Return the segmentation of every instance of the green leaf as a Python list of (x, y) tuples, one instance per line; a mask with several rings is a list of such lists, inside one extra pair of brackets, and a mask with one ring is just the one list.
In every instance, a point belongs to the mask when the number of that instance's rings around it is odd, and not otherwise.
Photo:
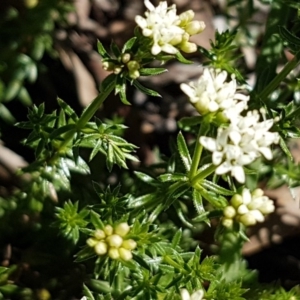
[(75, 123), (78, 119), (78, 117), (74, 110), (65, 102), (62, 99), (58, 98), (57, 100), (59, 105), (64, 111), (67, 115), (71, 117)]
[(192, 161), (190, 155), (184, 138), (181, 132), (180, 131), (177, 137), (177, 144), (179, 153), (182, 161), (187, 172), (190, 170)]
[(135, 81), (134, 79), (133, 84), (137, 89), (146, 94), (152, 96), (157, 97), (161, 97), (161, 95), (157, 92), (148, 88), (147, 88), (142, 85), (136, 80)]
[(64, 126), (63, 126), (56, 129), (52, 132), (49, 136), (50, 139), (54, 139), (60, 136), (65, 133), (74, 130), (72, 129), (76, 129), (76, 124), (69, 124)]
[(146, 174), (141, 172), (135, 171), (134, 173), (138, 178), (144, 182), (153, 186), (158, 186), (159, 184), (159, 182), (154, 178)]
[(191, 127), (201, 124), (203, 121), (203, 117), (201, 116), (195, 116), (191, 117), (184, 117), (178, 121), (178, 127), (184, 130), (190, 130)]
[(156, 195), (153, 193), (149, 194), (143, 195), (139, 197), (138, 197), (133, 200), (131, 200), (129, 204), (129, 208), (139, 208), (137, 207), (145, 206), (147, 204), (152, 203), (152, 201), (156, 199)]
[(119, 48), (116, 43), (112, 41), (110, 47), (111, 51), (115, 56), (117, 59), (121, 54), (121, 52)]
[(163, 182), (176, 181), (188, 181), (188, 177), (184, 174), (180, 173), (166, 173), (168, 174), (163, 174), (158, 177), (159, 180)]
[(204, 188), (209, 189), (217, 194), (219, 194), (227, 196), (231, 196), (235, 194), (235, 192), (224, 188), (212, 182), (207, 180), (203, 180), (201, 184)]
[(102, 82), (100, 86), (100, 91), (103, 92), (108, 89), (111, 85), (115, 85), (116, 83), (117, 76), (115, 74), (111, 74), (107, 76)]
[(91, 222), (95, 228), (95, 229), (99, 229), (103, 230), (105, 226), (104, 225), (101, 219), (99, 214), (98, 214), (92, 210), (91, 209), (90, 214)]
[(75, 262), (81, 262), (89, 259), (96, 256), (96, 255), (93, 248), (89, 247), (85, 246), (87, 247), (85, 247), (76, 254), (75, 257), (76, 257)]
[(127, 41), (124, 45), (122, 49), (122, 53), (124, 53), (129, 50), (131, 50), (131, 49), (135, 43), (135, 42), (137, 39), (137, 37), (133, 37)]
[(200, 192), (195, 189), (193, 189), (193, 194), (192, 192), (193, 199), (193, 203), (196, 210), (198, 214), (202, 215), (205, 211), (202, 200), (202, 196), (201, 196)]
[(149, 76), (158, 75), (163, 73), (168, 72), (168, 70), (164, 68), (143, 68), (139, 70), (141, 76)]
[(172, 246), (174, 249), (179, 245), (182, 235), (182, 229), (179, 229), (174, 236), (172, 240)]
[(286, 28), (282, 26), (279, 26), (279, 30), (280, 36), (290, 44), (297, 46), (299, 49), (300, 43), (300, 38), (299, 38), (293, 34)]
[(103, 58), (110, 58), (109, 54), (107, 52), (104, 47), (102, 43), (98, 40), (97, 42), (97, 46), (98, 52), (102, 57)]
[(192, 64), (193, 62), (189, 60), (188, 60), (182, 55), (180, 51), (179, 50), (176, 54), (176, 56), (177, 60), (184, 64)]
[(280, 137), (280, 141), (279, 144), (284, 153), (285, 153), (292, 162), (294, 159), (286, 143), (282, 137)]

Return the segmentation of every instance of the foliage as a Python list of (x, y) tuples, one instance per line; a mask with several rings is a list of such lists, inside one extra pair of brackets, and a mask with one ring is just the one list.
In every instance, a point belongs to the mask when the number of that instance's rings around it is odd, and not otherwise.
[[(168, 47), (155, 55), (150, 50), (154, 43), (149, 32), (139, 28), (121, 49), (112, 41), (109, 51), (99, 40), (97, 45), (105, 70), (112, 72), (101, 84), (99, 96), (79, 114), (63, 100), (58, 99), (59, 110), (45, 113), (45, 104), (32, 104), (26, 94), (26, 81), (35, 81), (38, 75), (39, 62), (45, 50), (53, 52), (51, 34), (56, 22), (64, 22), (64, 13), (71, 8), (65, 1), (44, 1), (33, 7), (23, 7), (29, 21), (39, 16), (39, 24), (26, 29), (25, 45), (20, 42), (21, 26), (16, 27), (22, 20), (15, 8), (8, 8), (1, 22), (1, 29), (11, 26), (12, 32), (6, 34), (6, 47), (0, 47), (0, 58), (2, 62), (0, 88), (0, 113), (8, 122), (13, 120), (3, 103), (19, 97), (28, 107), (28, 120), (19, 122), (15, 125), (29, 132), (23, 143), (35, 153), (35, 160), (19, 172), (21, 185), (6, 199), (0, 197), (0, 214), (1, 242), (24, 249), (24, 257), (15, 264), (0, 268), (0, 299), (68, 299), (85, 296), (88, 300), (111, 299), (180, 299), (180, 291), (185, 288), (191, 294), (202, 289), (206, 300), (281, 299), (298, 299), (300, 295), (298, 286), (286, 292), (282, 287), (260, 285), (255, 271), (249, 269), (241, 254), (242, 247), (247, 238), (246, 227), (262, 221), (275, 208), (257, 186), (262, 179), (272, 188), (286, 183), (291, 187), (299, 185), (299, 167), (293, 161), (288, 145), (289, 138), (299, 138), (299, 107), (292, 95), (299, 89), (297, 67), (300, 61), (298, 32), (300, 22), (295, 22), (293, 29), (287, 28), (288, 18), (280, 18), (288, 5), (288, 15), (296, 16), (298, 5), (295, 1), (272, 1), (265, 39), (255, 70), (257, 81), (248, 96), (236, 91), (241, 84), (243, 92), (247, 94), (245, 72), (240, 67), (242, 45), (239, 41), (236, 28), (221, 33), (217, 32), (209, 50), (198, 46), (197, 51), (205, 56), (205, 65), (210, 68), (212, 84), (198, 93), (194, 84), (182, 88), (200, 115), (184, 118), (178, 122), (180, 129), (170, 157), (164, 157), (159, 165), (141, 168), (134, 167), (139, 161), (135, 154), (137, 147), (127, 142), (123, 135), (127, 127), (116, 120), (101, 120), (94, 115), (112, 91), (119, 96), (123, 104), (129, 105), (126, 85), (130, 84), (147, 95), (161, 97), (156, 91), (147, 88), (140, 83), (140, 76), (156, 76), (166, 71), (165, 67), (155, 67), (156, 63), (164, 64), (171, 59), (184, 63), (192, 63), (179, 52), (188, 41), (169, 40), (161, 33), (168, 46), (178, 46), (178, 50)], [(247, 104), (241, 111), (235, 111), (239, 124), (228, 116), (220, 101), (231, 97), (235, 108), (243, 101)], [(210, 226), (216, 235), (207, 255), (197, 237)], [(188, 40), (194, 27), (199, 25), (188, 12), (179, 23)], [(254, 13), (253, 1), (229, 1), (228, 8), (235, 4), (248, 9), (247, 19)], [(239, 158), (228, 159), (231, 147), (242, 151), (240, 157), (251, 156), (251, 161), (239, 162)], [(295, 55), (288, 63), (282, 54), (286, 47)], [(243, 144), (243, 137), (248, 138), (248, 143), (257, 142), (255, 150)], [(239, 125), (248, 118), (258, 118), (256, 124)], [(237, 26), (246, 31), (247, 20), (240, 19)], [(32, 276), (36, 273), (42, 274), (36, 286)], [(49, 12), (56, 9), (60, 17), (55, 20)], [(208, 99), (216, 98), (213, 106), (206, 103), (205, 92)], [(108, 184), (108, 176), (114, 176), (117, 184)], [(280, 73), (275, 73), (280, 62), (285, 64)], [(223, 162), (232, 168), (221, 171)], [(192, 142), (187, 139), (187, 133), (195, 137)], [(223, 136), (232, 125), (235, 129)], [(252, 127), (255, 138), (249, 138)], [(217, 97), (212, 93), (221, 91)], [(267, 62), (269, 67), (262, 71)], [(296, 75), (290, 74), (293, 69)]]

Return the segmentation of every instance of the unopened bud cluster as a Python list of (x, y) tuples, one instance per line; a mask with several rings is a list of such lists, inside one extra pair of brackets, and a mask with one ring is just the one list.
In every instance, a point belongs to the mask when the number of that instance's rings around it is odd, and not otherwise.
[(129, 233), (130, 229), (129, 225), (126, 223), (120, 223), (114, 228), (110, 225), (106, 225), (103, 230), (97, 229), (94, 233), (93, 237), (90, 237), (87, 241), (88, 246), (94, 248), (96, 254), (100, 256), (104, 255), (108, 255), (112, 259), (121, 259), (125, 261), (132, 259), (132, 250), (136, 248), (137, 244), (134, 240), (130, 239), (126, 239), (127, 234)]
[(166, 1), (161, 1), (156, 8), (149, 0), (145, 0), (144, 3), (148, 10), (145, 14), (145, 19), (141, 16), (136, 16), (135, 20), (137, 24), (142, 30), (142, 35), (153, 40), (151, 51), (152, 55), (157, 55), (161, 52), (172, 54), (176, 54), (180, 50), (189, 53), (197, 51), (197, 47), (195, 43), (189, 42), (190, 36), (200, 33), (205, 29), (205, 22), (193, 20), (195, 15), (192, 10), (187, 11), (179, 15), (177, 13), (175, 4), (169, 7), (168, 6)]
[(265, 219), (265, 215), (272, 213), (275, 209), (273, 201), (263, 194), (263, 190), (259, 189), (255, 190), (251, 193), (248, 189), (244, 188), (241, 195), (236, 193), (230, 200), (230, 205), (225, 208), (223, 212), (222, 224), (226, 227), (231, 227), (234, 221), (239, 222), (246, 226), (250, 226), (254, 225), (258, 222), (263, 222)]
[(102, 66), (104, 70), (111, 71), (115, 74), (119, 74), (123, 71), (126, 70), (128, 73), (129, 77), (133, 79), (137, 79), (140, 75), (139, 69), (141, 68), (141, 67), (138, 61), (134, 60), (129, 53), (123, 53), (120, 58), (119, 61), (104, 61)]

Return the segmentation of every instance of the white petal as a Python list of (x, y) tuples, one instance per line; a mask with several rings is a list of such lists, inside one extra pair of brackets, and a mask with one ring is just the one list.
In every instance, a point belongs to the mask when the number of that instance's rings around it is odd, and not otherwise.
[(184, 300), (191, 300), (189, 292), (185, 289), (182, 289), (181, 292), (181, 299)]
[(217, 173), (215, 174), (221, 175), (226, 173), (232, 169), (232, 165), (228, 162), (226, 161), (218, 167), (215, 172)]
[(266, 159), (271, 160), (273, 157), (272, 150), (271, 152), (270, 148), (266, 147), (260, 147), (259, 150), (264, 156)]
[(251, 210), (250, 213), (255, 218), (257, 222), (263, 222), (265, 218), (264, 217), (262, 213), (258, 210)]
[(234, 166), (232, 169), (231, 175), (236, 178), (236, 180), (240, 183), (244, 183), (245, 181), (245, 175), (243, 167), (239, 166)]
[(162, 51), (163, 51), (170, 54), (176, 54), (178, 51), (179, 50), (170, 44), (166, 44), (161, 47)]
[(152, 3), (148, 0), (144, 0), (144, 3), (148, 10), (151, 11), (155, 10), (155, 8)]
[(191, 300), (202, 300), (204, 293), (204, 291), (203, 290), (199, 290), (195, 292), (194, 292), (191, 297)]
[(214, 165), (218, 165), (222, 162), (224, 155), (224, 153), (219, 151), (214, 151), (212, 157), (212, 161)]
[(217, 150), (217, 144), (215, 139), (208, 137), (203, 136), (201, 137), (200, 137), (199, 141), (201, 145), (210, 151), (213, 152)]
[(248, 204), (252, 201), (252, 197), (249, 189), (245, 188), (244, 188), (242, 192), (243, 203), (246, 205)]
[(158, 44), (154, 44), (152, 47), (151, 52), (153, 55), (156, 55), (160, 53), (161, 52), (161, 48)]

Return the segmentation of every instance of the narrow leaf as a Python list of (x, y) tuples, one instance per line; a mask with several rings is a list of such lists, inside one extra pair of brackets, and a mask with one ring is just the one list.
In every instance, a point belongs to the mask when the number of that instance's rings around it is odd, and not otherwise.
[(235, 194), (235, 192), (224, 188), (212, 182), (207, 180), (203, 180), (202, 185), (204, 188), (209, 189), (214, 192), (218, 194), (224, 195), (227, 196), (231, 196)]
[(102, 43), (98, 40), (97, 42), (97, 46), (98, 52), (102, 57), (103, 58), (108, 58), (110, 57), (106, 50), (105, 49)]
[(138, 37), (133, 37), (127, 41), (124, 45), (122, 49), (122, 53), (124, 53), (132, 48), (135, 43), (135, 42), (137, 38)]
[(176, 54), (176, 56), (177, 60), (181, 62), (181, 63), (188, 64), (192, 64), (193, 62), (189, 60), (188, 60), (182, 55), (180, 51), (179, 50)]
[(141, 85), (136, 79), (133, 83), (134, 86), (142, 92), (148, 95), (156, 97), (161, 97), (161, 95), (157, 92), (148, 88), (147, 88), (142, 85)]
[(192, 194), (193, 198), (193, 203), (196, 210), (198, 214), (203, 214), (205, 211), (202, 200), (202, 197), (199, 191), (195, 189), (194, 189)]
[(181, 132), (180, 131), (177, 137), (177, 144), (179, 153), (185, 168), (187, 172), (190, 170), (192, 161), (190, 155), (184, 138)]
[(179, 229), (174, 236), (172, 240), (172, 246), (174, 249), (179, 245), (182, 235), (182, 229)]
[(96, 229), (102, 229), (102, 230), (104, 229), (104, 225), (100, 218), (100, 215), (95, 212), (96, 211), (91, 210), (90, 214), (91, 222)]

